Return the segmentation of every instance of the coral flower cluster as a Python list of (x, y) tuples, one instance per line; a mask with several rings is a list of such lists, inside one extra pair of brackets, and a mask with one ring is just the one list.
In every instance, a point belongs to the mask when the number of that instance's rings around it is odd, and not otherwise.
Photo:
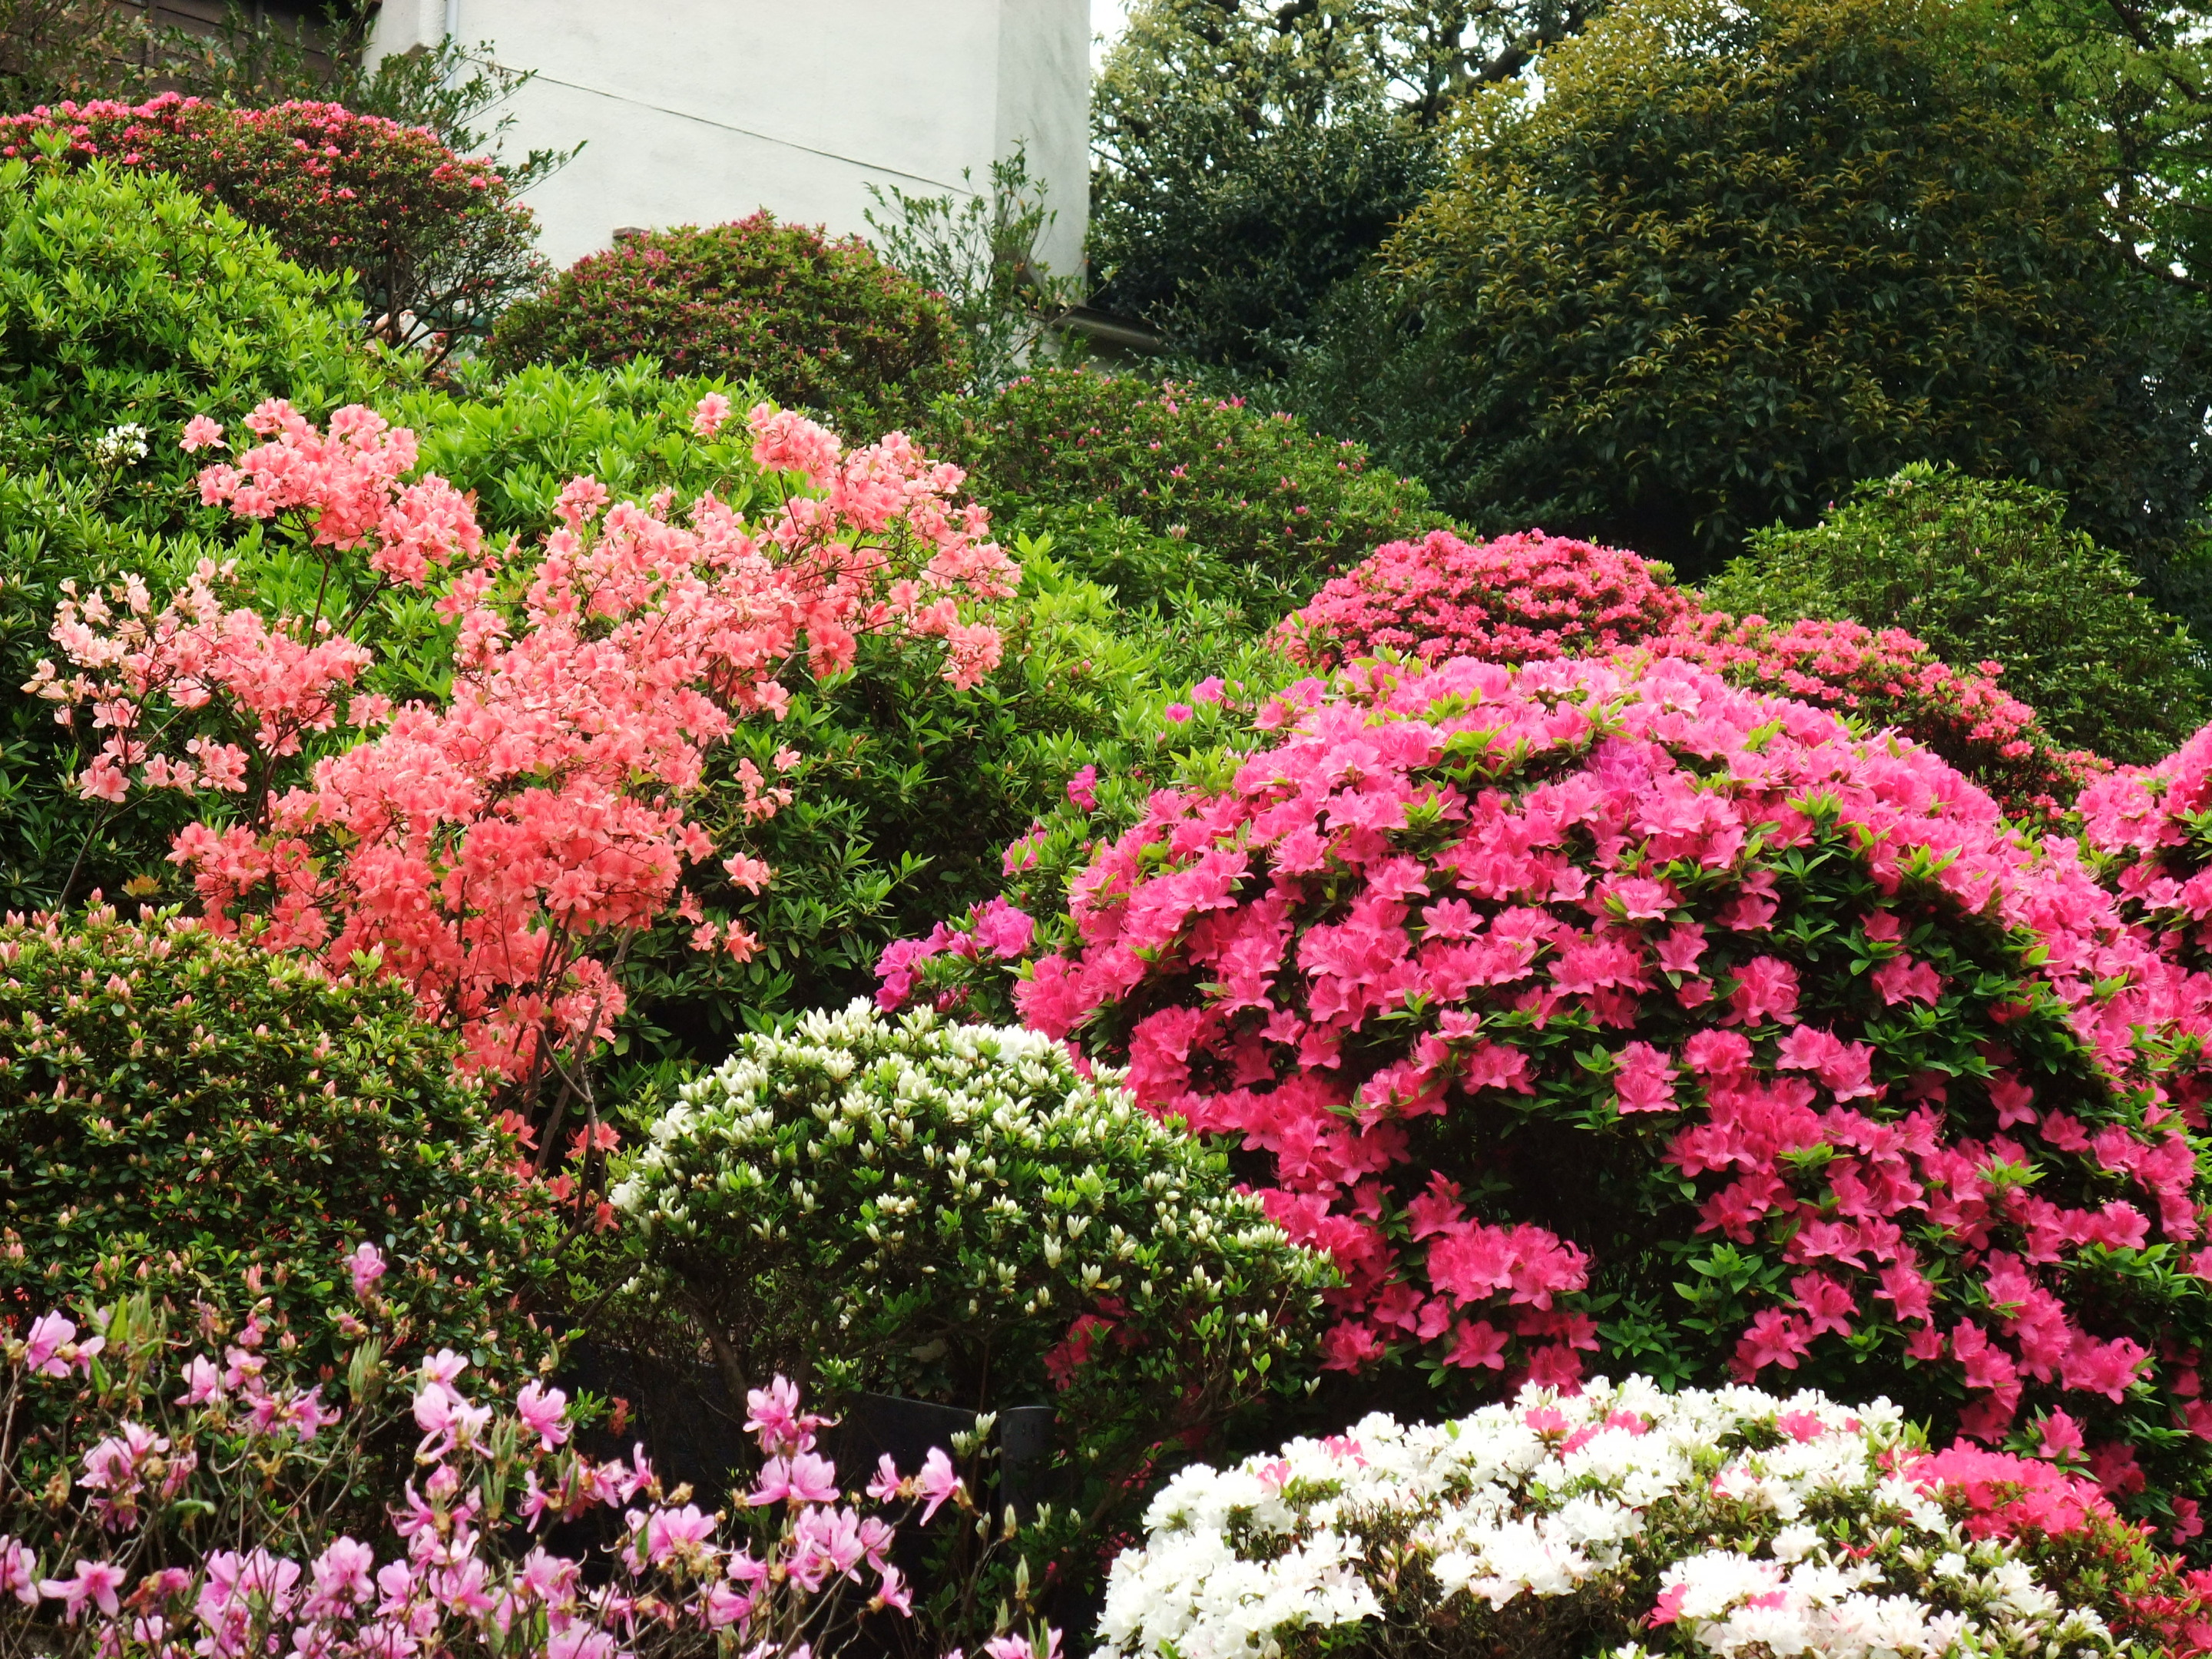
[[(120, 805), (139, 787), (238, 798), (179, 835), (172, 857), (194, 878), (212, 927), (256, 918), (264, 945), (312, 951), (340, 969), (368, 952), (415, 988), (426, 1012), (464, 1033), (472, 1064), (508, 1079), (534, 1076), (561, 1047), (605, 1036), (623, 1005), (619, 984), (591, 950), (676, 906), (684, 866), (715, 851), (684, 809), (709, 750), (744, 716), (781, 714), (787, 696), (776, 674), (802, 651), (818, 675), (850, 667), (860, 635), (881, 630), (944, 641), (949, 681), (970, 685), (999, 660), (998, 633), (962, 617), (963, 601), (1005, 596), (1018, 578), (977, 508), (953, 503), (959, 470), (930, 463), (898, 434), (849, 453), (813, 422), (763, 406), (751, 415), (754, 461), (786, 483), (779, 505), (750, 523), (709, 493), (673, 523), (665, 501), (617, 504), (590, 478), (563, 490), (561, 525), (532, 553), (487, 546), (467, 501), (434, 475), (403, 483), (416, 459), (412, 436), (364, 409), (340, 410), (325, 434), (279, 401), (249, 418), (258, 443), (201, 473), (202, 497), (249, 520), (290, 520), (325, 563), (325, 591), (353, 598), (349, 617), (263, 617), (221, 596), (228, 572), (205, 565), (160, 610), (140, 578), (66, 603), (52, 632), (69, 667), (44, 664), (29, 688), (105, 736), (80, 785), (86, 795)], [(372, 655), (345, 630), (383, 588), (429, 591), (453, 635), (447, 693), (401, 703), (361, 690)], [(746, 762), (739, 779), (753, 816), (772, 814), (789, 793)], [(696, 917), (695, 946), (750, 951), (744, 929)], [(222, 428), (203, 418), (186, 429), (187, 447), (220, 444)]]

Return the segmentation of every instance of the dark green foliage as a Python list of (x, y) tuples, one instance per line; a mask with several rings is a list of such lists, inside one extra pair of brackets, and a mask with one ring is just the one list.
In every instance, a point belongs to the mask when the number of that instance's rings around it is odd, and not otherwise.
[(2148, 763), (2166, 755), (2208, 717), (2201, 654), (2190, 634), (2136, 592), (2125, 561), (2063, 525), (2064, 501), (2051, 492), (2021, 484), (1975, 480), (1951, 469), (1915, 464), (1888, 479), (1865, 483), (1812, 529), (1763, 531), (1707, 591), (1713, 604), (1740, 615), (1759, 613), (1781, 623), (1808, 616), (1907, 629), (1958, 668), (1990, 660), (2002, 665), (2002, 686), (2033, 708), (2060, 739), (2126, 763)]
[(754, 380), (777, 403), (818, 413), (850, 443), (868, 442), (890, 428), (913, 426), (934, 397), (963, 386), (969, 376), (969, 347), (945, 301), (880, 261), (860, 239), (830, 240), (816, 228), (783, 224), (760, 212), (738, 222), (706, 228), (690, 226), (636, 237), (579, 261), (536, 295), (511, 307), (495, 332), (487, 355), (500, 368), (563, 361), (616, 367), (649, 355), (674, 373)]
[[(1393, 465), (1419, 465), (1444, 505), (1490, 529), (1543, 525), (1708, 570), (1756, 526), (1807, 523), (1853, 481), (1928, 458), (2066, 491), (2077, 524), (2152, 567), (2183, 538), (2203, 489), (2200, 416), (2206, 399), (2197, 313), (2176, 289), (2145, 276), (2106, 239), (2097, 182), (2044, 112), (2033, 70), (1978, 12), (1927, 0), (1636, 0), (1547, 54), (1540, 101), (1491, 90), (1471, 103), (1450, 179), (1401, 228), (1388, 256), (1404, 284), (1398, 321), (1411, 368), (1340, 384), (1338, 400), (1375, 411), (1365, 425)], [(1353, 366), (1373, 348), (1354, 338), (1343, 353)], [(1425, 407), (1386, 402), (1425, 387)]]
[[(1419, 483), (1373, 468), (1360, 446), (1317, 437), (1289, 415), (1267, 413), (1187, 387), (1073, 371), (1051, 371), (1016, 381), (991, 400), (947, 403), (935, 422), (948, 455), (969, 470), (971, 489), (997, 515), (1049, 530), (1087, 575), (1115, 582), (1127, 568), (1141, 572), (1132, 599), (1154, 599), (1193, 580), (1218, 588), (1225, 576), (1256, 610), (1282, 612), (1302, 602), (1322, 580), (1382, 544), (1443, 525)], [(1145, 550), (1129, 526), (1191, 549), (1190, 571), (1178, 580), (1158, 549)], [(1102, 514), (1129, 520), (1128, 526), (1103, 523)], [(1099, 563), (1084, 558), (1091, 548), (1101, 549)]]
[(544, 1335), (513, 1306), (532, 1268), (511, 1140), (495, 1127), (482, 1093), (454, 1080), (455, 1043), (418, 1021), (403, 987), (332, 981), (297, 962), (168, 918), (124, 925), (106, 909), (65, 930), (15, 924), (0, 932), (0, 1321), (21, 1322), (50, 1308), (146, 1291), (191, 1320), (197, 1300), (235, 1320), (258, 1307), (264, 1325), (295, 1338), (308, 1364), (342, 1357), (328, 1318), (355, 1301), (340, 1258), (365, 1239), (382, 1249), (392, 1268), (380, 1287), (405, 1317), (410, 1347), (453, 1346), (491, 1376), (513, 1376), (544, 1352)]

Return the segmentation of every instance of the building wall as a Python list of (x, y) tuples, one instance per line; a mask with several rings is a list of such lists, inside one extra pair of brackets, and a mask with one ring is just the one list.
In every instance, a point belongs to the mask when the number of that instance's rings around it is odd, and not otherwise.
[(509, 154), (587, 141), (584, 153), (526, 198), (541, 220), (543, 251), (559, 265), (608, 245), (616, 228), (725, 222), (764, 207), (781, 218), (863, 233), (869, 183), (934, 196), (962, 191), (963, 167), (983, 188), (990, 162), (1024, 140), (1033, 173), (1042, 177), (1060, 217), (1043, 252), (1054, 271), (1073, 271), (1080, 253), (1087, 199), (1088, 0), (383, 0), (373, 51), (396, 51), (452, 33), (469, 45), (489, 40), (501, 64), (538, 72), (507, 106), (517, 118), (503, 141)]

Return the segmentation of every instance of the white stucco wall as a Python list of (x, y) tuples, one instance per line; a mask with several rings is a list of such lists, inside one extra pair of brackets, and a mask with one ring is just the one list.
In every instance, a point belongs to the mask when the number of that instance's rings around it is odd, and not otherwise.
[(384, 0), (373, 49), (395, 52), (453, 31), (462, 42), (491, 41), (498, 63), (538, 74), (506, 106), (517, 118), (503, 141), (508, 154), (589, 141), (582, 155), (526, 198), (541, 221), (543, 252), (558, 265), (607, 246), (617, 228), (721, 222), (765, 207), (781, 219), (827, 225), (833, 232), (865, 232), (868, 182), (928, 195), (960, 191), (963, 167), (985, 186), (989, 163), (1024, 141), (1033, 174), (1042, 176), (1060, 217), (1044, 252), (1055, 272), (1075, 270), (1086, 222), (1089, 0)]

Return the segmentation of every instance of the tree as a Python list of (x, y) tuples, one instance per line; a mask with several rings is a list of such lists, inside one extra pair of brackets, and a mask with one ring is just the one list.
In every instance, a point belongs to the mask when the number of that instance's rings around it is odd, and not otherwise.
[(1176, 349), (1209, 362), (1279, 372), (1287, 365), (1324, 295), (1358, 270), (1436, 179), (1439, 126), (1469, 88), (1518, 74), (1540, 46), (1577, 28), (1595, 7), (1589, 0), (1153, 0), (1138, 11), (1098, 76), (1092, 103), (1099, 162), (1093, 181), (1092, 262), (1103, 305), (1146, 318), (1165, 330)]
[[(1366, 416), (1364, 435), (1401, 471), (1419, 463), (1445, 506), (1482, 525), (1587, 534), (1703, 570), (1762, 524), (1805, 525), (1853, 482), (1923, 458), (2068, 492), (2075, 524), (2157, 569), (2185, 535), (2203, 489), (2204, 334), (2185, 295), (2143, 275), (2108, 241), (2094, 176), (1989, 14), (1925, 0), (1637, 0), (1546, 56), (1542, 99), (1495, 87), (1472, 101), (1449, 179), (1408, 221), (1389, 248), (1401, 339), (1388, 374), (1369, 362), (1334, 395)], [(1339, 362), (1375, 358), (1375, 301)]]

